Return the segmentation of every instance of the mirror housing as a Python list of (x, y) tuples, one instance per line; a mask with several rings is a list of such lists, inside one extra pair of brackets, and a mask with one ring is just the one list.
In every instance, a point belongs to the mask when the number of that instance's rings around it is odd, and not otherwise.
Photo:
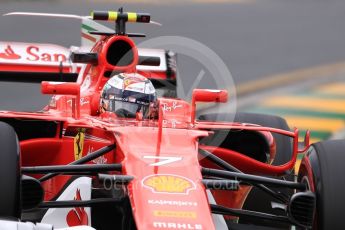
[(228, 94), (227, 90), (221, 90), (203, 89), (194, 89), (193, 91), (192, 98), (192, 102), (211, 102), (222, 103), (226, 103), (228, 99)]
[(74, 96), (76, 97), (72, 99), (72, 108), (73, 116), (75, 119), (79, 119), (80, 115), (80, 86), (78, 83), (70, 82), (53, 82), (43, 81), (41, 84), (41, 90), (42, 94), (64, 95), (69, 95)]
[(42, 94), (47, 94), (66, 95), (72, 95), (76, 96), (80, 94), (80, 86), (78, 83), (64, 82), (55, 82), (43, 81), (41, 84), (41, 90)]
[(193, 90), (192, 99), (192, 104), (191, 119), (191, 123), (194, 124), (195, 122), (196, 106), (196, 102), (209, 102), (222, 103), (226, 103), (228, 100), (228, 92), (227, 90), (223, 90), (203, 89), (195, 89)]

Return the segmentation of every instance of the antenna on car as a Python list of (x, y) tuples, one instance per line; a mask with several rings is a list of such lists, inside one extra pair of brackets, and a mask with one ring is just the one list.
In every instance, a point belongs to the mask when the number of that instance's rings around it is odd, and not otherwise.
[(116, 11), (95, 11), (91, 12), (91, 16), (83, 16), (67, 14), (56, 14), (46, 13), (24, 12), (11, 12), (2, 15), (5, 16), (16, 15), (27, 16), (37, 16), (46, 17), (63, 18), (80, 19), (85, 20), (83, 19), (88, 19), (104, 21), (115, 21), (115, 32), (103, 31), (90, 31), (87, 33), (98, 35), (112, 36), (113, 35), (126, 35), (129, 37), (145, 37), (145, 34), (137, 33), (126, 33), (126, 22), (144, 23), (148, 23), (156, 25), (162, 26), (162, 24), (151, 20), (151, 15), (147, 13), (143, 13), (125, 12), (123, 10), (123, 6)]
[(126, 23), (128, 22), (141, 23), (150, 23), (158, 25), (162, 25), (161, 24), (153, 21), (151, 21), (151, 15), (147, 13), (124, 12), (123, 7), (119, 7), (118, 11), (95, 11), (91, 12), (91, 19), (93, 20), (110, 21), (115, 21), (115, 33), (114, 33), (95, 31), (90, 32), (91, 34), (104, 35), (126, 35), (130, 37), (145, 37), (145, 34), (131, 33), (126, 33)]
[[(119, 20), (116, 20), (116, 26), (115, 28), (116, 34), (121, 35), (125, 35), (126, 33), (126, 22), (124, 17), (119, 17)], [(118, 11), (120, 16), (123, 15), (123, 7), (120, 7)], [(128, 13), (127, 15), (127, 21), (128, 19)]]

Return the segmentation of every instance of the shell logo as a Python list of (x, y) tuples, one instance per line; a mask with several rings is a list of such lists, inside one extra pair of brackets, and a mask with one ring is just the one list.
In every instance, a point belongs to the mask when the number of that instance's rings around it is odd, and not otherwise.
[(189, 179), (185, 178), (181, 176), (165, 174), (157, 174), (155, 175), (151, 175), (144, 178), (142, 182), (143, 186), (147, 188), (152, 190), (152, 192), (157, 193), (161, 193), (182, 194), (188, 194), (190, 190), (195, 190), (196, 188), (195, 183)]

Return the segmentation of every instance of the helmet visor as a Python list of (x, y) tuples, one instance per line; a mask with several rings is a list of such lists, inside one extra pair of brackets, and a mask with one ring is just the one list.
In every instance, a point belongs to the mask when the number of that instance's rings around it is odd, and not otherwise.
[(103, 99), (103, 108), (107, 111), (115, 113), (118, 117), (131, 118), (135, 118), (137, 112), (142, 112), (143, 116), (145, 117), (148, 115), (149, 111), (149, 105), (138, 104), (134, 103), (121, 101), (115, 100), (114, 99), (110, 100)]

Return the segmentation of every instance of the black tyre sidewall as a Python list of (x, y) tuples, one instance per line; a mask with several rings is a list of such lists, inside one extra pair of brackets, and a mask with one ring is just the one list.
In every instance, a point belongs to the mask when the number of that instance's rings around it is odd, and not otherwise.
[(4, 122), (0, 122), (0, 181), (1, 185), (0, 194), (0, 217), (15, 218), (20, 218), (20, 157), (20, 149), (16, 133), (12, 127)]
[[(344, 217), (343, 210), (345, 206), (345, 178), (344, 180), (345, 172), (344, 164), (345, 160), (345, 140), (330, 140), (313, 144), (303, 160), (302, 165), (307, 165), (303, 162), (307, 160), (311, 168), (312, 175), (305, 175), (313, 179), (314, 188), (311, 189), (315, 191), (317, 203), (316, 208), (316, 216), (315, 229), (343, 229), (344, 221)], [(309, 170), (302, 170), (301, 173), (305, 173)], [(300, 179), (303, 175), (299, 175)]]

